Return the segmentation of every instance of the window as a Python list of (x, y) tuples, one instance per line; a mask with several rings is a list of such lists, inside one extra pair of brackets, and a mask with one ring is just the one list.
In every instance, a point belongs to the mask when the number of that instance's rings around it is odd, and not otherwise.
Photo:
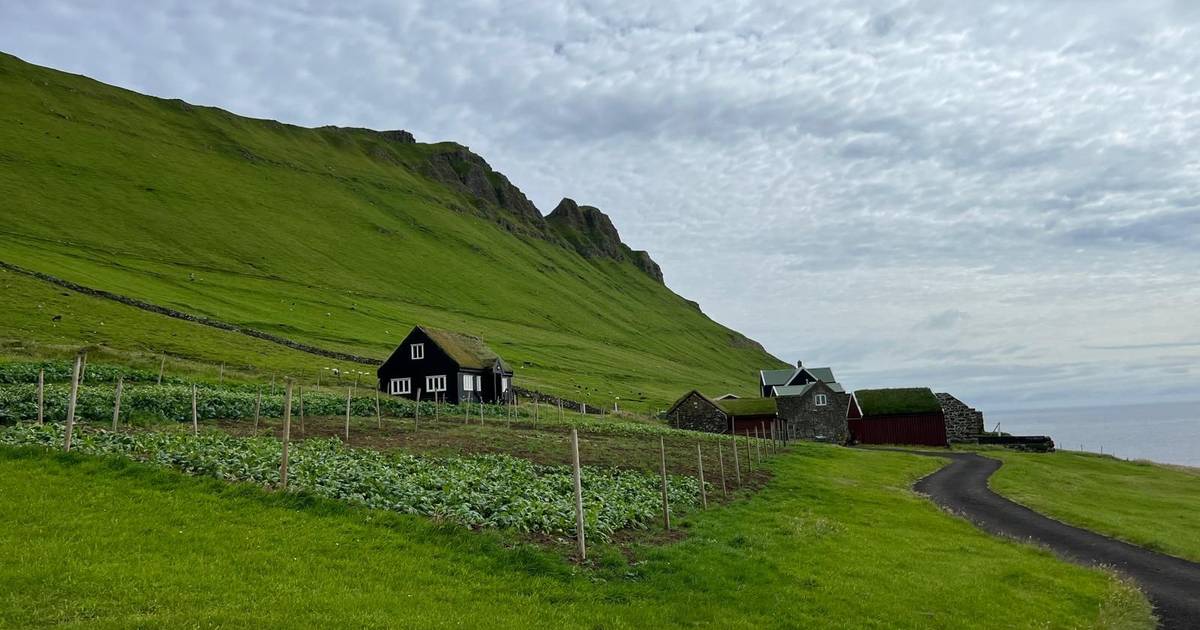
[(828, 403), (826, 394), (816, 394), (814, 398), (816, 406), (826, 406)]
[(472, 391), (476, 388), (474, 386), (475, 382), (473, 377), (469, 374), (462, 374), (462, 389), (465, 391)]
[(445, 375), (438, 375), (436, 376), (426, 376), (426, 391), (431, 393), (438, 392), (446, 392), (447, 380)]
[(473, 379), (474, 383), (474, 391), (481, 392), (482, 390), (482, 375), (475, 375)]
[(393, 395), (411, 394), (411, 378), (395, 378), (390, 380), (389, 394)]
[(502, 377), (501, 384), (501, 392), (508, 392), (510, 385), (510, 381), (509, 377)]
[(415, 343), (410, 345), (411, 355), (411, 359), (416, 360), (423, 359), (425, 355), (424, 343)]

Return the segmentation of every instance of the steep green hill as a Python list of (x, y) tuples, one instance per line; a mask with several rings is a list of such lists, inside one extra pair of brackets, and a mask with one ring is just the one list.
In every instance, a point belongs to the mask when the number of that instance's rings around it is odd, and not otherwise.
[[(708, 319), (696, 306), (667, 289), (650, 255), (628, 249), (600, 210), (565, 200), (548, 221), (510, 181), (464, 147), (451, 143), (419, 144), (406, 132), (337, 128), (307, 129), (135, 93), (0, 55), (0, 260), (91, 287), (337, 351), (383, 359), (414, 323), (480, 334), (514, 365), (522, 385), (601, 403), (619, 398), (652, 404), (671, 400), (688, 389), (753, 392), (757, 369), (782, 365), (751, 340)], [(0, 303), (0, 340), (58, 344), (91, 343), (126, 351), (174, 353), (210, 362), (312, 371), (331, 362), (281, 347), (263, 350), (264, 343), (78, 294), (11, 272), (4, 272), (5, 297)]]

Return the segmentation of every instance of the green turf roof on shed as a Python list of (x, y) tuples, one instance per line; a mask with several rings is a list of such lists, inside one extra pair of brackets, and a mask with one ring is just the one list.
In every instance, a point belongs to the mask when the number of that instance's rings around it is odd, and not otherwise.
[(894, 388), (890, 389), (875, 389), (855, 390), (854, 396), (863, 415), (870, 416), (900, 414), (912, 414), (935, 413), (941, 411), (941, 404), (929, 388)]
[(421, 330), (455, 361), (461, 367), (470, 369), (491, 370), (498, 361), (506, 373), (511, 371), (498, 355), (493, 351), (479, 337), (424, 326), (420, 326)]
[(775, 398), (739, 398), (714, 401), (717, 406), (728, 415), (735, 417), (773, 415), (778, 413)]

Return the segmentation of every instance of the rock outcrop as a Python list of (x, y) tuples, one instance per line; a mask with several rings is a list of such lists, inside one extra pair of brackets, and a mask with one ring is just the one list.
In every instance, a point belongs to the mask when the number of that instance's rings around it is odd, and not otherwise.
[(628, 261), (658, 282), (663, 283), (663, 277), (660, 266), (644, 251), (631, 249), (622, 242), (617, 230), (608, 216), (593, 206), (581, 205), (569, 198), (564, 198), (546, 218), (547, 224), (579, 253), (586, 258), (607, 258), (619, 261)]
[(427, 168), (425, 174), (436, 180), (447, 184), (466, 193), (480, 202), (492, 205), (510, 213), (539, 232), (544, 231), (545, 220), (534, 204), (502, 174), (492, 169), (484, 159), (463, 146), (449, 143), (449, 150), (432, 154), (427, 160)]
[[(436, 150), (427, 156), (421, 170), (423, 174), (467, 195), (481, 213), (493, 219), (509, 230), (528, 234), (572, 248), (587, 259), (604, 258), (629, 262), (659, 283), (664, 282), (661, 268), (646, 251), (633, 250), (624, 244), (610, 218), (595, 207), (577, 204), (573, 199), (564, 198), (550, 214), (544, 217), (528, 197), (502, 174), (492, 169), (485, 160), (464, 146), (453, 143), (432, 145)], [(385, 132), (390, 139), (405, 143), (412, 137), (407, 131)]]

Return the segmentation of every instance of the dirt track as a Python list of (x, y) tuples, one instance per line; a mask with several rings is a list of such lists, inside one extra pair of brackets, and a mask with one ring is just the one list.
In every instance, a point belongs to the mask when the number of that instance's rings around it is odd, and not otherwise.
[(1153, 602), (1162, 628), (1173, 629), (1200, 629), (1200, 564), (1158, 553), (1053, 520), (998, 495), (990, 490), (986, 481), (1001, 465), (1001, 461), (970, 453), (922, 452), (918, 454), (951, 459), (949, 464), (918, 482), (914, 489), (930, 496), (936, 503), (965, 517), (981, 528), (994, 534), (1035, 541), (1067, 559), (1081, 564), (1110, 566), (1134, 579)]

